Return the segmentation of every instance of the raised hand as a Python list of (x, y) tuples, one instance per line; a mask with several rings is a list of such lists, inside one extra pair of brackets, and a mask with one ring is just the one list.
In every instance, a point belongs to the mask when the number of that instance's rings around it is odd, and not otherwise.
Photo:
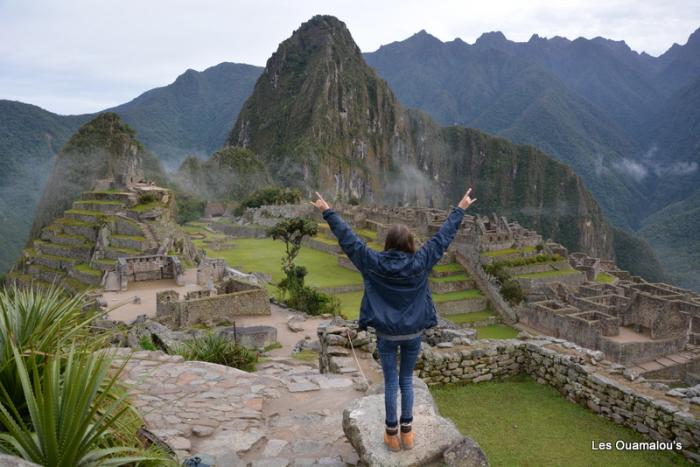
[(465, 210), (471, 206), (476, 200), (476, 198), (471, 199), (470, 195), (471, 191), (472, 191), (471, 186), (467, 191), (464, 196), (461, 200), (458, 205), (461, 208)]
[(318, 192), (315, 192), (318, 199), (310, 202), (312, 204), (322, 212), (326, 211), (324, 210), (330, 209), (330, 206)]

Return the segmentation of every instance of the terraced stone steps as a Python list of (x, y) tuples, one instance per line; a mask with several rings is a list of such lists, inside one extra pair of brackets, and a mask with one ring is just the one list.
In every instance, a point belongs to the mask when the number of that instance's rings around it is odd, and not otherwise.
[(75, 266), (70, 270), (69, 275), (77, 280), (82, 283), (87, 285), (98, 286), (101, 284), (103, 273), (101, 270), (93, 268), (88, 264), (82, 263)]
[(58, 234), (52, 237), (51, 240), (53, 243), (61, 245), (74, 246), (80, 247), (81, 246), (91, 247), (92, 245), (86, 237), (80, 235), (76, 235), (61, 233), (63, 234)]
[(118, 234), (114, 234), (109, 237), (110, 244), (116, 248), (121, 248), (142, 250), (146, 249), (147, 244), (147, 240), (145, 236), (122, 235)]
[(448, 293), (462, 290), (475, 289), (475, 282), (465, 273), (459, 273), (430, 279), (430, 286), (433, 293)]
[(111, 260), (115, 260), (121, 257), (132, 256), (136, 256), (141, 253), (139, 250), (127, 248), (108, 247), (105, 251), (105, 258)]
[(35, 255), (33, 258), (34, 263), (50, 268), (55, 269), (66, 270), (81, 262), (79, 259), (58, 256), (48, 255)]
[(92, 249), (89, 245), (76, 246), (68, 245), (62, 245), (39, 240), (38, 240), (33, 243), (38, 255), (46, 255), (69, 258), (79, 260), (83, 262), (87, 262), (91, 259)]
[(146, 250), (151, 250), (155, 252), (159, 249), (160, 243), (157, 236), (155, 231), (151, 225), (148, 222), (138, 223), (138, 224), (141, 229), (145, 242), (143, 249)]
[(101, 271), (105, 271), (114, 270), (116, 267), (116, 260), (106, 259), (100, 259), (92, 262), (92, 267)]
[(81, 194), (81, 199), (87, 201), (108, 201), (119, 202), (125, 206), (129, 206), (137, 204), (138, 200), (136, 193), (115, 191), (88, 191)]
[(488, 304), (487, 298), (476, 289), (465, 290), (440, 294), (433, 293), (433, 300), (439, 314), (444, 315), (456, 314), (473, 312), (482, 310), (486, 308)]
[(473, 312), (456, 314), (445, 315), (444, 318), (462, 328), (474, 328), (487, 326), (495, 324), (498, 322), (498, 317), (492, 310), (482, 310)]
[(86, 223), (94, 225), (99, 223), (107, 217), (104, 213), (97, 211), (78, 209), (71, 209), (64, 212), (64, 217), (77, 220)]
[(66, 276), (66, 272), (61, 270), (55, 269), (50, 268), (42, 265), (37, 264), (33, 264), (29, 266), (28, 270), (32, 277), (47, 283), (57, 283), (62, 281)]
[(430, 284), (436, 309), (440, 315), (445, 316), (462, 314), (481, 311), (487, 308), (488, 302), (485, 296), (476, 288), (473, 280), (460, 264), (452, 261), (446, 256), (440, 263), (434, 267), (431, 273)]
[(73, 209), (80, 210), (97, 211), (106, 214), (113, 214), (123, 209), (124, 209), (124, 204), (118, 201), (109, 201), (87, 200), (82, 200), (78, 201), (74, 201), (72, 205)]
[(97, 229), (95, 225), (77, 220), (63, 217), (65, 218), (56, 219), (55, 224), (60, 226), (63, 233), (71, 235), (78, 235), (83, 237), (89, 241), (95, 241), (97, 237)]

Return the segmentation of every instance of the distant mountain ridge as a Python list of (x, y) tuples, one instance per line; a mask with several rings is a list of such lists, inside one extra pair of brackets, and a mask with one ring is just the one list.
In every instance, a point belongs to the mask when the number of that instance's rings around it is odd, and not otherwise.
[[(691, 105), (683, 107), (683, 90), (692, 87), (692, 79), (700, 77), (700, 35), (697, 30), (684, 45), (675, 45), (658, 58), (634, 52), (623, 42), (601, 38), (571, 40), (559, 37), (546, 39), (534, 34), (527, 43), (512, 43), (501, 33), (486, 33), (472, 46), (458, 39), (444, 44), (422, 30), (417, 41), (432, 44), (429, 56), (405, 46), (410, 40), (390, 44), (363, 57), (387, 80), (403, 105), (423, 109), (443, 124), (471, 125), (521, 143), (532, 144), (572, 166), (616, 225), (631, 229), (650, 227), (644, 218), (670, 201), (683, 202), (694, 179), (681, 177), (660, 183), (656, 174), (692, 167), (698, 152), (662, 151), (685, 140), (671, 125), (662, 125), (674, 111), (697, 115)], [(114, 109), (137, 133), (140, 140), (172, 170), (188, 155), (206, 156), (220, 147), (263, 68), (227, 63), (199, 72), (188, 70), (170, 85), (152, 90)], [(0, 237), (5, 248), (0, 256), (0, 268), (5, 269), (24, 243), (29, 227), (27, 212), (32, 214), (56, 153), (74, 130), (94, 115), (59, 116), (30, 105), (0, 100), (0, 162), (7, 171), (2, 171), (0, 207)], [(427, 62), (428, 77), (417, 74), (415, 67), (407, 66), (398, 74), (374, 63), (379, 51), (393, 49), (406, 61)], [(643, 156), (653, 154), (663, 158), (664, 165), (659, 168)], [(692, 117), (682, 131), (692, 141)], [(469, 79), (462, 74), (443, 64), (470, 70)], [(699, 243), (698, 232), (689, 232), (686, 240)], [(564, 56), (566, 51), (579, 53), (584, 60)], [(567, 64), (581, 65), (577, 72), (571, 72)], [(635, 266), (623, 265), (634, 272)], [(669, 192), (667, 199), (658, 195)]]
[[(520, 143), (532, 144), (572, 166), (581, 177), (614, 224), (625, 229), (651, 231), (647, 217), (671, 202), (680, 203), (692, 196), (699, 180), (700, 146), (697, 142), (700, 117), (700, 29), (692, 34), (685, 45), (676, 44), (658, 58), (634, 52), (624, 42), (600, 38), (571, 40), (559, 37), (547, 39), (534, 35), (526, 42), (511, 42), (500, 32), (485, 33), (471, 45), (458, 39), (444, 43), (423, 30), (403, 41), (391, 43), (363, 56), (392, 87), (400, 100), (410, 106), (424, 109), (441, 123), (473, 126)], [(673, 235), (654, 234), (655, 245), (675, 253), (661, 256), (666, 268), (675, 277), (700, 274), (697, 263), (669, 260), (674, 255), (687, 256), (677, 249), (680, 232), (676, 229)], [(700, 230), (687, 228), (684, 232), (686, 242), (700, 248)], [(676, 243), (658, 243), (673, 236)], [(665, 231), (666, 222), (653, 231)], [(681, 264), (680, 276), (673, 274)]]

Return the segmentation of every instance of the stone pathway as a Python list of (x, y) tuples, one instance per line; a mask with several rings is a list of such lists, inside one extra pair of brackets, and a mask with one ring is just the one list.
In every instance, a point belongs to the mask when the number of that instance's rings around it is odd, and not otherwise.
[[(201, 362), (185, 361), (179, 356), (144, 351), (134, 353), (127, 363), (122, 379), (128, 386), (132, 401), (144, 417), (147, 428), (167, 442), (175, 451), (180, 461), (197, 454), (204, 462), (222, 466), (335, 466), (356, 465), (358, 457), (345, 437), (342, 426), (342, 411), (349, 403), (360, 396), (351, 377), (343, 375), (320, 375), (316, 366), (286, 359), (277, 359), (260, 364), (256, 373), (248, 373), (233, 368)], [(118, 349), (119, 355), (128, 355), (128, 349)]]
[(644, 376), (648, 373), (678, 366), (680, 367), (686, 365), (690, 362), (695, 362), (700, 359), (700, 348), (693, 346), (688, 346), (687, 349), (678, 353), (668, 355), (656, 358), (652, 360), (634, 365), (630, 365), (629, 368), (638, 375)]

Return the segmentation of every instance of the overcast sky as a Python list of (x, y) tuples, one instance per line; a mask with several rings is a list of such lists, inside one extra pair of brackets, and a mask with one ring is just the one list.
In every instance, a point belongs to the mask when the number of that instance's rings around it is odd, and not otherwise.
[(483, 32), (501, 30), (510, 40), (525, 41), (534, 33), (547, 37), (558, 35), (570, 38), (601, 36), (618, 40), (623, 39), (635, 50), (657, 56), (676, 43), (684, 44), (691, 33), (700, 26), (700, 0), (475, 0), (402, 0), (398, 1), (364, 0), (258, 1), (214, 0), (0, 0), (0, 99), (13, 99), (38, 105), (50, 111), (65, 114), (93, 112), (128, 101), (150, 88), (168, 84), (188, 68), (201, 70), (224, 61), (247, 63), (263, 66), (271, 53), (301, 23), (315, 14), (332, 14), (345, 21), (362, 51), (374, 51), (381, 45), (406, 38), (423, 28), (445, 42), (458, 37), (471, 44)]

